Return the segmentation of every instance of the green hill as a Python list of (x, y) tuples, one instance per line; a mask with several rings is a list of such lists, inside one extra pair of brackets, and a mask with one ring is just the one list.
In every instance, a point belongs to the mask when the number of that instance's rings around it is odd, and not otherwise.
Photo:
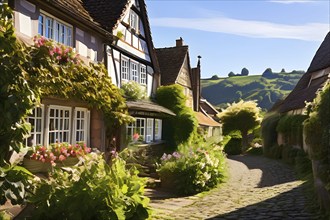
[(291, 91), (294, 88), (298, 81), (305, 72), (303, 71), (293, 71), (289, 73), (285, 72), (276, 73), (264, 71), (263, 75), (239, 76), (234, 76), (225, 78), (213, 79), (201, 79), (202, 92), (202, 96), (214, 105), (220, 108), (225, 108), (227, 103), (237, 102), (242, 99), (245, 100), (256, 100), (259, 106), (265, 110), (270, 109), (277, 100), (285, 98)]

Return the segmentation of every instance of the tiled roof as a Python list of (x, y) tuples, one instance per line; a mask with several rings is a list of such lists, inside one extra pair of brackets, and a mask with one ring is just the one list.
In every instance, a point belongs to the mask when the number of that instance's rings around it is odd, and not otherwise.
[(95, 22), (99, 23), (102, 27), (103, 28), (111, 32), (112, 32), (113, 28), (116, 27), (117, 23), (122, 17), (128, 6), (130, 1), (128, 0), (73, 0), (76, 1), (80, 1), (82, 2), (82, 6), (88, 11), (90, 16), (92, 17)]
[(212, 119), (211, 117), (205, 115), (201, 112), (195, 112), (195, 115), (198, 121), (199, 125), (213, 127), (218, 127), (222, 125)]
[(81, 18), (92, 24), (102, 28), (112, 33), (112, 29), (116, 26), (118, 21), (119, 21), (130, 2), (129, 0), (51, 0), (46, 2), (60, 9), (65, 10), (69, 14), (77, 18)]
[(177, 46), (179, 47), (161, 48), (157, 48), (156, 51), (157, 56), (160, 68), (161, 76), (161, 85), (169, 85), (174, 84), (177, 78), (185, 59), (186, 55), (188, 55), (188, 46)]
[(330, 32), (329, 32), (320, 46), (315, 55), (307, 71), (298, 82), (296, 86), (293, 90), (283, 101), (276, 109), (282, 113), (287, 112), (291, 110), (304, 108), (306, 104), (305, 102), (311, 102), (316, 96), (318, 89), (322, 88), (329, 78), (328, 79), (328, 74), (315, 80), (314, 79), (310, 85), (310, 80), (313, 72), (324, 69), (330, 67)]
[(330, 66), (330, 32), (328, 32), (328, 33), (321, 45), (317, 51), (312, 61), (308, 70), (308, 72), (314, 72), (319, 70), (324, 69)]

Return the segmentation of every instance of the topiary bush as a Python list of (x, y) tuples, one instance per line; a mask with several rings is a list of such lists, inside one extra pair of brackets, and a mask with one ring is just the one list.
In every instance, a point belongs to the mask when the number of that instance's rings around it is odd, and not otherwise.
[(125, 167), (125, 161), (117, 157), (113, 159), (111, 165), (106, 164), (102, 155), (94, 153), (85, 156), (80, 166), (76, 166), (69, 168), (56, 169), (48, 175), (50, 176), (46, 179), (35, 180), (36, 188), (33, 196), (29, 198), (29, 203), (34, 205), (34, 209), (32, 215), (32, 219), (148, 219), (150, 210), (147, 208), (149, 200), (144, 194), (145, 180), (137, 176), (138, 172), (134, 167), (128, 170)]

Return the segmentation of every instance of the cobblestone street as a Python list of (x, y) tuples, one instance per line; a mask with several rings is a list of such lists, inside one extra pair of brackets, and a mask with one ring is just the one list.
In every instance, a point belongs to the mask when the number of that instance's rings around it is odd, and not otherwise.
[(307, 209), (307, 204), (312, 201), (307, 200), (303, 187), (303, 181), (297, 180), (294, 172), (292, 168), (278, 161), (262, 157), (252, 156), (232, 156), (227, 160), (229, 168), (229, 177), (226, 183), (204, 194), (188, 197), (175, 198), (166, 193), (159, 191), (148, 190), (147, 193), (151, 198), (150, 205), (154, 211), (152, 219), (266, 219), (270, 220), (279, 219), (296, 219), (300, 220), (305, 219), (323, 219), (320, 214)]

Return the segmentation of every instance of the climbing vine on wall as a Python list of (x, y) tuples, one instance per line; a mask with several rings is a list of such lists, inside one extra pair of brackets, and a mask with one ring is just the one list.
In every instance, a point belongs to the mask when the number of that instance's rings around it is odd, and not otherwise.
[(119, 89), (111, 82), (104, 65), (95, 63), (85, 64), (73, 50), (69, 47), (64, 46), (42, 37), (38, 37), (34, 38), (35, 45), (31, 46), (27, 46), (19, 42), (15, 37), (11, 10), (6, 2), (0, 4), (0, 70), (1, 74), (0, 81), (0, 114), (4, 116), (0, 122), (0, 145), (1, 165), (7, 160), (11, 150), (19, 151), (22, 146), (23, 141), (29, 133), (29, 124), (25, 123), (25, 118), (42, 97), (55, 97), (85, 101), (90, 107), (94, 107), (100, 110), (104, 113), (104, 121), (107, 126), (108, 136), (121, 124), (132, 120), (128, 113), (124, 98), (121, 95)]

